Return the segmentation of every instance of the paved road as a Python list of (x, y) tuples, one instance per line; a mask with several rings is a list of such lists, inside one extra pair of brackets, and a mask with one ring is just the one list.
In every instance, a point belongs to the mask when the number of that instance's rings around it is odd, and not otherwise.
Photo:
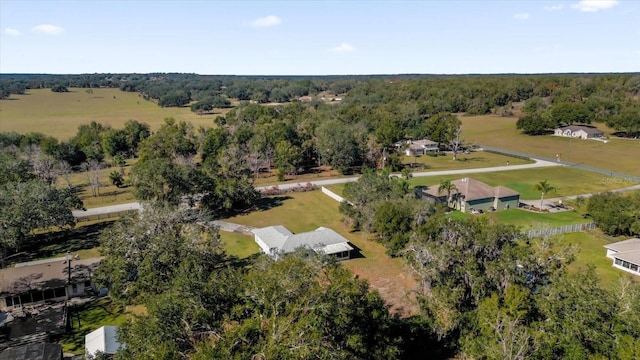
[[(562, 164), (555, 162), (539, 159), (532, 159), (536, 162), (532, 164), (516, 165), (510, 165), (490, 167), (452, 170), (415, 172), (411, 174), (414, 177), (419, 177), (438, 176), (477, 173), (506, 171), (527, 169), (554, 166), (561, 166)], [(355, 177), (341, 178), (309, 181), (316, 186), (322, 186), (339, 184), (358, 181), (359, 177)], [(277, 186), (282, 189), (287, 189), (299, 186), (302, 186), (308, 182), (303, 182), (299, 183), (291, 183), (257, 187), (255, 188), (259, 191)], [(398, 173), (390, 175), (393, 176), (401, 177), (402, 175)]]
[[(556, 205), (561, 201), (568, 200), (574, 200), (579, 197), (588, 198), (595, 194), (590, 193), (588, 194), (574, 195), (562, 197), (550, 198), (545, 198), (542, 205), (543, 209), (552, 211), (558, 208)], [(640, 190), (640, 185), (636, 185), (627, 187), (613, 190), (610, 191), (617, 193), (638, 190)], [(520, 202), (529, 205), (540, 207), (540, 199), (524, 200), (520, 200)]]
[[(510, 165), (491, 167), (453, 170), (417, 172), (413, 173), (413, 177), (421, 177), (466, 174), (475, 173), (506, 171), (526, 169), (556, 166), (565, 166), (574, 167), (598, 173), (632, 183), (640, 184), (640, 177), (630, 175), (597, 168), (586, 165), (560, 161), (534, 155), (490, 147), (482, 147), (486, 150), (499, 153), (532, 159), (536, 162), (532, 164), (516, 165)], [(123, 211), (140, 209), (140, 203), (131, 203), (88, 209), (85, 211), (74, 211), (74, 216), (81, 217), (96, 215), (104, 215)], [(339, 184), (358, 181), (359, 177), (352, 177), (320, 180), (308, 181), (317, 186), (322, 186)], [(301, 182), (255, 187), (259, 191), (276, 186), (282, 189), (287, 189), (299, 186), (303, 186), (308, 182)], [(550, 206), (562, 199), (574, 199), (579, 196), (586, 197), (591, 196), (591, 193), (561, 198), (555, 198), (545, 199), (544, 206)], [(636, 185), (622, 189), (614, 190), (617, 191), (628, 191), (640, 189), (640, 185)], [(533, 200), (523, 200), (523, 202), (532, 202), (535, 206), (535, 199)], [(401, 176), (401, 174), (392, 174), (392, 176)], [(539, 199), (536, 205), (539, 206)]]
[[(506, 171), (555, 166), (562, 165), (555, 162), (538, 159), (534, 159), (535, 163), (531, 164), (502, 166), (479, 168), (438, 171), (429, 171), (412, 173), (414, 177), (440, 176), (445, 175), (467, 174), (472, 173)], [(77, 218), (113, 214), (125, 211), (139, 210), (142, 206), (137, 202), (87, 209), (86, 211), (79, 210), (73, 211), (73, 215)], [(310, 181), (313, 185), (320, 186), (332, 185), (358, 181), (359, 177), (354, 177), (318, 180)], [(282, 189), (286, 189), (304, 185), (308, 182), (297, 183), (279, 184), (277, 186)], [(259, 191), (273, 187), (273, 185), (267, 186), (255, 187)], [(392, 174), (392, 176), (401, 176), (401, 174)], [(236, 231), (231, 228), (230, 231)]]

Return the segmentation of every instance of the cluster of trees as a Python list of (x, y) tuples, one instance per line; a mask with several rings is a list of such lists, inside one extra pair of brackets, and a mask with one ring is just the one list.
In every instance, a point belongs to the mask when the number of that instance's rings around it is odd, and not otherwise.
[(609, 235), (615, 236), (624, 235), (631, 236), (636, 235), (640, 235), (640, 192), (634, 192), (630, 194), (625, 194), (606, 192), (591, 196), (587, 202), (587, 212), (602, 231)]
[(633, 98), (638, 95), (638, 86), (634, 77), (621, 84), (618, 80), (596, 78), (594, 79), (584, 79), (573, 87), (551, 92), (547, 97), (533, 96), (527, 100), (522, 110), (523, 115), (518, 119), (516, 126), (525, 133), (531, 135), (540, 135), (560, 126), (575, 124), (605, 123), (610, 127), (629, 136), (637, 136), (640, 132), (640, 102)]
[[(231, 257), (222, 252), (218, 231), (184, 219), (184, 213), (164, 206), (148, 206), (143, 212), (116, 224), (101, 236), (105, 258), (95, 277), (111, 288), (112, 299), (123, 304), (144, 304), (148, 313), (125, 324), (119, 333), (128, 345), (115, 357), (128, 359), (157, 358), (300, 358), (377, 359), (411, 358), (430, 352), (465, 358), (507, 359), (590, 358), (634, 359), (640, 356), (640, 286), (625, 276), (617, 284), (601, 284), (593, 268), (567, 271), (575, 251), (547, 238), (524, 239), (517, 227), (489, 223), (486, 219), (452, 219), (437, 211), (424, 211), (419, 220), (401, 221), (403, 208), (411, 204), (399, 180), (392, 180), (388, 186), (381, 175), (369, 174), (366, 184), (391, 196), (389, 209), (381, 208), (373, 214), (398, 212), (399, 216), (390, 218), (394, 228), (408, 238), (397, 254), (405, 258), (420, 280), (418, 296), (421, 312), (410, 319), (393, 318), (378, 294), (340, 265), (328, 259), (299, 252), (275, 262), (265, 255), (243, 260)], [(386, 243), (386, 228), (370, 224)]]
[[(625, 277), (617, 284), (601, 284), (593, 267), (578, 272), (566, 270), (574, 257), (574, 248), (564, 246), (549, 238), (526, 239), (516, 227), (490, 223), (485, 219), (455, 219), (443, 215), (443, 211), (416, 200), (406, 191), (405, 179), (390, 178), (388, 173), (366, 172), (359, 181), (345, 186), (344, 194), (350, 203), (342, 203), (340, 209), (353, 228), (375, 233), (392, 254), (403, 257), (412, 267), (420, 280), (421, 317), (429, 326), (433, 336), (439, 339), (439, 346), (451, 349), (464, 358), (509, 359), (538, 358), (608, 358), (631, 359), (640, 354), (640, 285)], [(601, 217), (593, 216), (600, 226), (629, 224), (637, 220), (638, 196), (625, 196), (606, 193), (589, 199), (589, 212), (596, 208), (608, 214), (609, 225)], [(441, 186), (443, 192), (448, 191), (444, 182)]]
[(0, 153), (0, 265), (4, 268), (5, 258), (10, 252), (18, 251), (21, 247), (31, 236), (34, 230), (45, 230), (55, 227), (69, 228), (75, 226), (75, 219), (72, 214), (72, 209), (79, 209), (83, 207), (82, 201), (68, 188), (59, 189), (55, 186), (57, 174), (53, 163), (44, 154), (37, 152), (31, 153), (29, 158), (14, 148), (4, 148)]
[(106, 156), (113, 157), (117, 155), (126, 158), (137, 156), (138, 146), (141, 141), (150, 135), (149, 125), (133, 120), (128, 120), (123, 129), (113, 129), (96, 122), (80, 125), (76, 134), (68, 141), (60, 141), (53, 137), (37, 132), (33, 132), (25, 134), (19, 134), (15, 132), (0, 132), (0, 148), (13, 147), (29, 152), (29, 148), (37, 147), (45, 154), (58, 161), (67, 162), (71, 167), (76, 167), (89, 160), (103, 161)]
[[(136, 197), (145, 200), (175, 205), (181, 201), (182, 197), (197, 194), (202, 194), (202, 205), (212, 211), (227, 211), (243, 209), (251, 205), (259, 196), (253, 186), (252, 170), (249, 162), (247, 144), (232, 136), (225, 128), (194, 129), (192, 125), (166, 118), (165, 124), (155, 133), (141, 142), (139, 151), (140, 156), (131, 173), (131, 179)], [(202, 161), (198, 163), (195, 160), (198, 153)]]
[(398, 328), (378, 294), (370, 291), (366, 282), (353, 278), (352, 273), (324, 258), (307, 258), (303, 252), (276, 262), (265, 256), (257, 260), (249, 267), (244, 267), (239, 260), (226, 255), (221, 248), (217, 230), (185, 221), (183, 213), (167, 207), (148, 207), (140, 214), (122, 221), (103, 234), (101, 241), (105, 257), (95, 277), (110, 288), (112, 300), (125, 304), (145, 304), (148, 314), (128, 322), (121, 330), (120, 337), (126, 340), (126, 347), (115, 357), (128, 359), (295, 358), (326, 358), (345, 359), (398, 358), (401, 352)]

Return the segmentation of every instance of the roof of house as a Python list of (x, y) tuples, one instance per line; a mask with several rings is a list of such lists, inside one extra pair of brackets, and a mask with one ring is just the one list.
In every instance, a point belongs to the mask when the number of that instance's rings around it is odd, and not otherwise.
[[(65, 257), (51, 259), (19, 264), (12, 268), (8, 268), (0, 270), (0, 294), (18, 294), (32, 290), (40, 290), (60, 287), (65, 286), (68, 278), (68, 265)], [(78, 282), (90, 279), (93, 272), (97, 267), (102, 258), (92, 258), (72, 260), (71, 265), (71, 274), (72, 282)]]
[(394, 144), (395, 147), (402, 147), (409, 144), (409, 148), (413, 149), (431, 147), (437, 146), (440, 144), (437, 142), (435, 142), (428, 139), (423, 139), (419, 140), (402, 140), (395, 143)]
[(565, 130), (569, 130), (573, 132), (577, 131), (582, 130), (588, 134), (602, 134), (604, 133), (600, 130), (596, 128), (587, 126), (577, 125), (571, 125), (567, 126), (558, 128), (560, 129), (564, 132)]
[[(463, 178), (451, 182), (457, 190), (453, 192), (462, 195), (466, 201), (470, 201), (491, 198), (501, 198), (520, 195), (519, 193), (513, 190), (503, 186), (492, 187), (492, 186), (471, 178)], [(442, 192), (438, 193), (439, 185), (434, 185), (427, 188), (427, 190), (423, 190), (425, 193), (434, 197), (439, 197), (446, 196), (446, 193)]]
[(52, 343), (35, 343), (33, 344), (23, 345), (21, 346), (9, 348), (0, 352), (0, 360), (59, 360), (63, 358), (62, 348), (61, 345)]
[(253, 233), (265, 243), (270, 248), (275, 248), (278, 252), (287, 253), (292, 252), (301, 247), (317, 250), (320, 247), (325, 254), (331, 254), (354, 249), (348, 244), (348, 240), (333, 230), (325, 227), (320, 227), (313, 231), (295, 234), (291, 233), (285, 226), (277, 225), (253, 230)]
[(626, 240), (610, 244), (604, 246), (605, 248), (617, 252), (612, 255), (616, 258), (636, 264), (640, 265), (640, 238), (632, 238)]
[(121, 346), (120, 342), (118, 340), (117, 334), (118, 326), (103, 326), (85, 336), (85, 353), (88, 354), (94, 355), (99, 351), (108, 354), (115, 354)]

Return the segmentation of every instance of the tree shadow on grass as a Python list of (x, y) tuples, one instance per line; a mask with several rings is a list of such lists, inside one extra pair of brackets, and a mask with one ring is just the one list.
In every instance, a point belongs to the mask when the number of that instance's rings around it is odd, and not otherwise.
[(282, 205), (284, 201), (294, 199), (290, 196), (275, 196), (273, 197), (264, 197), (260, 199), (255, 203), (253, 208), (248, 210), (248, 212), (257, 211), (265, 211)]
[(7, 258), (8, 262), (15, 263), (22, 262), (51, 257), (57, 254), (69, 252), (73, 253), (82, 250), (96, 248), (99, 244), (99, 237), (102, 232), (114, 223), (114, 221), (108, 221), (95, 224), (87, 225), (75, 228), (49, 232), (32, 236), (27, 240), (21, 248), (22, 252), (14, 254)]

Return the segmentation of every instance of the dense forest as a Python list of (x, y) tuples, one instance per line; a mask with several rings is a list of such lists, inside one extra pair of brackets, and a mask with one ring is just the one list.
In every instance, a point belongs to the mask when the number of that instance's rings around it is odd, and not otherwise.
[[(66, 142), (38, 133), (0, 133), (0, 249), (4, 254), (17, 252), (35, 229), (74, 226), (71, 209), (83, 207), (67, 179), (67, 186), (54, 186), (58, 178), (83, 170), (90, 176), (107, 163), (120, 167), (127, 158), (138, 158), (127, 179), (116, 170), (111, 181), (131, 184), (136, 198), (149, 204), (144, 212), (117, 222), (100, 235), (104, 260), (96, 276), (117, 303), (144, 305), (148, 313), (127, 323), (120, 332), (128, 347), (115, 356), (120, 359), (303, 358), (340, 359), (399, 359), (423, 356), (489, 359), (583, 359), (587, 358), (636, 359), (640, 357), (640, 285), (625, 277), (615, 284), (601, 284), (593, 269), (569, 270), (576, 252), (545, 237), (529, 240), (514, 226), (490, 223), (480, 218), (458, 219), (447, 216), (445, 208), (417, 200), (408, 184), (409, 172), (402, 179), (388, 176), (403, 167), (397, 154), (385, 153), (398, 140), (430, 138), (447, 150), (460, 151), (458, 114), (521, 115), (517, 126), (530, 135), (542, 134), (560, 124), (604, 122), (626, 136), (640, 135), (640, 74), (504, 75), (500, 76), (248, 77), (177, 74), (0, 75), (0, 94), (4, 98), (40, 87), (62, 92), (75, 87), (89, 88), (110, 87), (137, 93), (160, 106), (190, 106), (194, 113), (234, 106), (210, 127), (197, 128), (181, 120), (169, 119), (154, 133), (148, 125), (132, 119), (119, 129), (92, 122), (78, 126), (77, 134)], [(403, 258), (421, 284), (417, 294), (420, 312), (409, 319), (392, 315), (376, 290), (331, 259), (300, 252), (276, 262), (265, 256), (241, 260), (225, 253), (217, 230), (197, 221), (253, 209), (260, 196), (252, 185), (259, 171), (276, 169), (280, 176), (302, 172), (325, 164), (343, 173), (360, 172), (360, 181), (346, 185), (344, 195), (352, 201), (339, 207), (348, 228), (373, 234), (391, 256)], [(631, 235), (640, 232), (639, 197), (605, 193), (586, 200), (589, 213), (606, 234)], [(177, 207), (185, 195), (202, 194), (201, 214), (186, 213)], [(89, 181), (98, 193), (101, 183)]]

